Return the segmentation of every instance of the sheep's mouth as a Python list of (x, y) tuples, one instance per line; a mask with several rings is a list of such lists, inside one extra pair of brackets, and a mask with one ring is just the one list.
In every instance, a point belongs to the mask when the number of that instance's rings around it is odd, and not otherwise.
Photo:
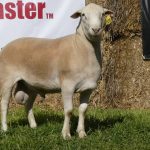
[(99, 37), (101, 35), (102, 31), (102, 29), (99, 30), (99, 31), (95, 33), (92, 31), (90, 32), (90, 36), (95, 37)]
[(102, 29), (100, 29), (100, 31), (96, 33), (94, 33), (89, 29), (87, 33), (85, 35), (87, 38), (88, 39), (92, 41), (94, 40), (94, 41), (100, 38), (102, 31)]

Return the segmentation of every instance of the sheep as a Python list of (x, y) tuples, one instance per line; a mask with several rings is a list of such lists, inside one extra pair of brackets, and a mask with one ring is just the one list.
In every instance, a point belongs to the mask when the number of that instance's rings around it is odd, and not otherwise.
[(96, 88), (98, 79), (100, 78), (102, 66), (102, 62), (100, 44), (101, 39), (100, 37), (103, 27), (103, 22), (105, 14), (111, 13), (113, 12), (100, 6), (92, 3), (86, 6), (82, 9), (74, 13), (71, 17), (75, 19), (80, 17), (80, 21), (75, 34), (70, 35), (63, 37), (55, 39), (33, 38), (26, 37), (15, 40), (7, 44), (2, 50), (0, 54), (0, 92), (2, 97), (1, 102), (1, 126), (3, 131), (7, 131), (7, 116), (9, 101), (12, 96), (18, 103), (25, 105), (25, 107), (30, 127), (35, 128), (37, 126), (32, 109), (35, 98), (39, 93), (43, 98), (47, 93), (56, 92), (61, 92), (64, 106), (64, 122), (62, 130), (62, 135), (64, 139), (71, 139), (70, 128), (70, 119), (73, 108), (72, 99), (74, 92), (79, 92), (80, 94), (79, 119), (77, 129), (78, 134), (80, 138), (84, 138), (86, 135), (84, 124), (85, 113), (87, 109), (88, 104), (88, 100), (91, 94), (92, 90)]

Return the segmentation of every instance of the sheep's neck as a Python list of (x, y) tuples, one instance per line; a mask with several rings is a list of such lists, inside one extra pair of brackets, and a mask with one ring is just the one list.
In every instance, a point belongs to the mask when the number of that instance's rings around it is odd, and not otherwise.
[(102, 67), (102, 61), (101, 54), (101, 50), (100, 43), (101, 45), (100, 38), (98, 37), (93, 41), (89, 40), (84, 33), (82, 28), (80, 25), (77, 29), (77, 34), (79, 35), (87, 41), (93, 48), (94, 49), (97, 60), (99, 63), (100, 67)]

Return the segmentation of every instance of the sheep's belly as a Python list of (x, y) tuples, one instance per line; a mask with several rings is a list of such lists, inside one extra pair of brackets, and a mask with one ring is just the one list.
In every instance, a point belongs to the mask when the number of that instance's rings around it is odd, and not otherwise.
[(28, 79), (24, 80), (30, 85), (34, 87), (40, 89), (41, 89), (45, 90), (43, 89), (47, 90), (60, 89), (60, 82), (58, 78), (52, 78), (54, 79), (40, 80), (42, 79), (36, 80), (32, 80)]

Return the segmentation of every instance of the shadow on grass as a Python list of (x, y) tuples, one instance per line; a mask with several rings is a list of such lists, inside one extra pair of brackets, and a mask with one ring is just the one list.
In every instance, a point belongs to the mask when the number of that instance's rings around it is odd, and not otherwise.
[[(104, 120), (98, 119), (90, 116), (89, 119), (87, 115), (87, 118), (85, 120), (85, 128), (89, 135), (97, 130), (105, 130), (109, 128), (113, 128), (113, 126), (117, 123), (122, 123), (125, 117), (126, 116), (116, 116), (109, 118), (106, 117)], [(37, 122), (38, 126), (41, 126), (48, 123), (48, 122), (53, 123), (59, 123), (63, 125), (64, 117), (63, 115), (53, 114), (36, 113), (35, 117)], [(78, 116), (72, 115), (71, 122), (71, 134), (73, 134), (73, 136), (76, 132), (76, 130), (78, 122)], [(14, 122), (11, 122), (11, 126), (17, 128), (18, 124), (20, 126), (24, 126), (28, 125), (28, 121), (26, 117), (25, 119), (20, 119)]]
[[(102, 121), (101, 119), (93, 118), (95, 117), (86, 118), (85, 121), (85, 129), (87, 133), (88, 131), (88, 134), (92, 134), (92, 132), (95, 132), (97, 130), (105, 130), (109, 128), (113, 128), (113, 126), (117, 123), (122, 123), (124, 119), (124, 117), (122, 116), (115, 117), (117, 116), (113, 117), (115, 118), (107, 118)], [(76, 129), (77, 127), (78, 121), (78, 117), (74, 116), (73, 115), (72, 122), (71, 133), (74, 134), (75, 134)]]
[[(44, 125), (45, 124), (49, 122), (53, 123), (57, 123), (55, 122), (59, 123), (63, 123), (63, 115), (51, 114), (37, 113), (35, 115), (35, 119), (38, 126)], [(28, 125), (28, 121), (26, 116), (24, 116), (23, 120), (22, 118), (17, 120), (18, 121), (13, 121), (10, 123), (12, 127), (17, 127), (18, 125), (20, 126), (24, 126)]]

